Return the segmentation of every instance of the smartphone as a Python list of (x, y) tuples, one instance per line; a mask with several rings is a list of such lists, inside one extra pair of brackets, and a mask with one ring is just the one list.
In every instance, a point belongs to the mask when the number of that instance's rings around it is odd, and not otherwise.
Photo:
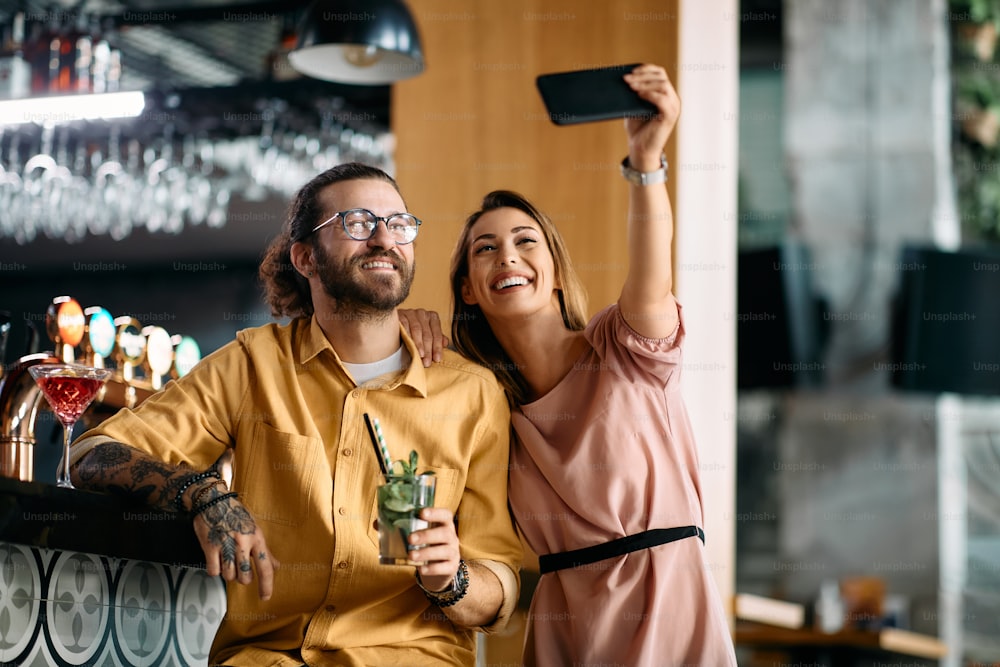
[(568, 125), (629, 117), (648, 117), (658, 113), (656, 106), (642, 98), (626, 84), (622, 77), (633, 70), (638, 64), (629, 64), (590, 69), (544, 74), (536, 77), (536, 84), (552, 122), (557, 125)]

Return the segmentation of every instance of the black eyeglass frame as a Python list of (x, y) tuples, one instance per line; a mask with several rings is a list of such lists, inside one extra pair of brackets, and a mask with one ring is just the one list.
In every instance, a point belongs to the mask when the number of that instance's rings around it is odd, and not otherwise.
[[(378, 216), (368, 209), (360, 208), (354, 208), (336, 213), (331, 217), (313, 228), (307, 236), (311, 235), (333, 222), (336, 218), (340, 217), (344, 231), (352, 240), (365, 241), (375, 235), (379, 222), (385, 223), (387, 229), (397, 245), (406, 245), (412, 243), (417, 236), (422, 220), (408, 213), (395, 213), (385, 217)], [(373, 222), (367, 236), (361, 237), (356, 236), (348, 230), (346, 219), (350, 213), (362, 213), (367, 215)], [(411, 220), (416, 224), (401, 226), (407, 229), (413, 229), (412, 237), (408, 240), (398, 240), (393, 233), (393, 229), (389, 224), (389, 220), (400, 217)]]

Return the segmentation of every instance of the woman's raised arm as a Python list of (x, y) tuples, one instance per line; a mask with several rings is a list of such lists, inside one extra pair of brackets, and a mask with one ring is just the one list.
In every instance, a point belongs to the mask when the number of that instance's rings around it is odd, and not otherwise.
[[(626, 81), (642, 98), (657, 106), (658, 113), (646, 118), (629, 118), (625, 120), (629, 149), (626, 166), (636, 172), (629, 185), (629, 204), (627, 224), (629, 265), (628, 272), (619, 300), (619, 305), (624, 318), (636, 332), (649, 338), (666, 338), (676, 329), (678, 318), (676, 304), (673, 297), (672, 262), (673, 214), (663, 177), (657, 172), (668, 167), (661, 161), (664, 147), (676, 123), (680, 110), (680, 101), (664, 69), (655, 65), (641, 65), (624, 77)], [(649, 184), (640, 184), (641, 174)]]

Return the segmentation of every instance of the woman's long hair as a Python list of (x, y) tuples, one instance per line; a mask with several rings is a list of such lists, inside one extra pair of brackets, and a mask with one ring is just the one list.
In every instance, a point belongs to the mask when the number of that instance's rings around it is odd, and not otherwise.
[(496, 190), (485, 195), (479, 210), (471, 214), (466, 221), (451, 259), (450, 276), (453, 308), (451, 330), (453, 344), (460, 353), (492, 370), (516, 406), (531, 401), (530, 389), (521, 372), (500, 345), (478, 304), (466, 304), (462, 297), (463, 279), (469, 276), (469, 256), (471, 241), (471, 229), (484, 213), (501, 208), (514, 208), (528, 215), (538, 224), (552, 256), (562, 318), (567, 329), (575, 331), (584, 329), (587, 323), (586, 312), (586, 296), (583, 286), (571, 264), (566, 244), (551, 220), (522, 195), (508, 190)]

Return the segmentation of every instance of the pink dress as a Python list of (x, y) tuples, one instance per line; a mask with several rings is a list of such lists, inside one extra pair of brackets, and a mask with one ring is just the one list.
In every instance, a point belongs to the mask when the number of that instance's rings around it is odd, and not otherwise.
[[(512, 418), (516, 439), (511, 448), (510, 503), (519, 527), (535, 553), (544, 554), (582, 548), (650, 529), (703, 524), (697, 452), (679, 387), (683, 323), (671, 339), (649, 340), (631, 330), (614, 304), (593, 317), (585, 332), (592, 349), (582, 356), (563, 380), (545, 396), (514, 411)], [(544, 667), (611, 665), (627, 667), (723, 667), (737, 665), (729, 627), (701, 540), (692, 537), (579, 567), (542, 574), (530, 605), (524, 655), (525, 665)]]

